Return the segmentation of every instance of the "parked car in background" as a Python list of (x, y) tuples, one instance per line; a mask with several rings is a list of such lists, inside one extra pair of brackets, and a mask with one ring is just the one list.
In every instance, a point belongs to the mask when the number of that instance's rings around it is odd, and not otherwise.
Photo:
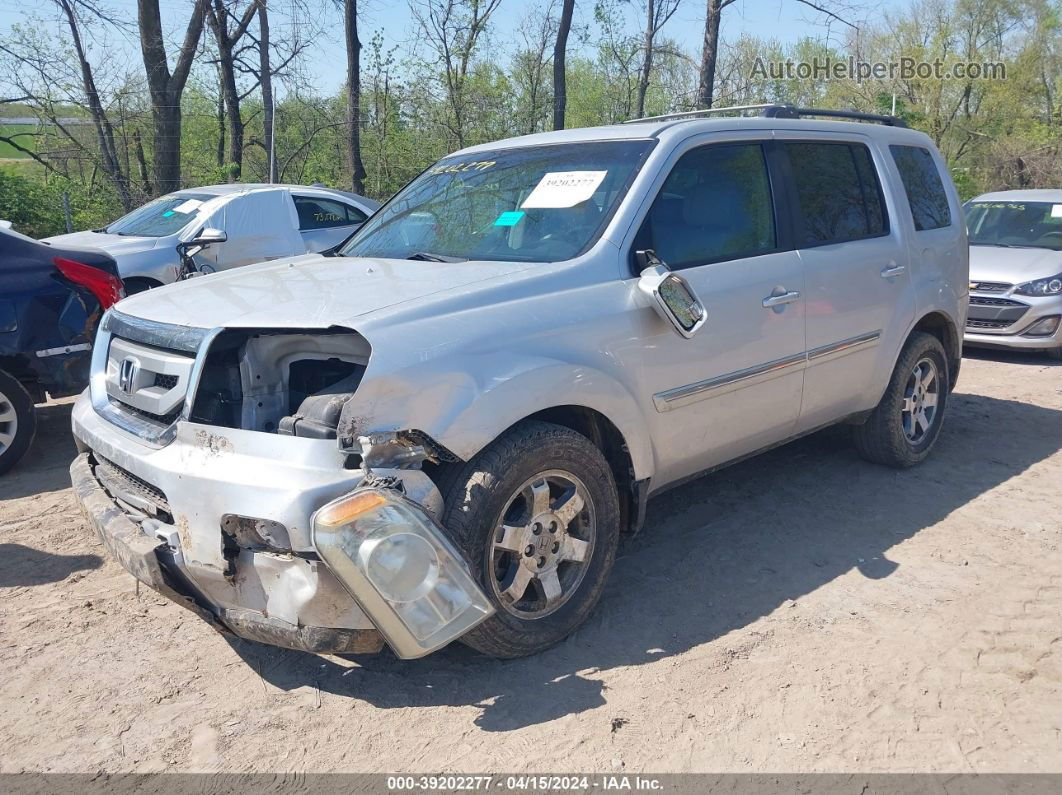
[(964, 205), (970, 241), (970, 304), (964, 340), (968, 345), (1041, 351), (1056, 359), (1062, 359), (1062, 190), (1037, 189), (1004, 191), (982, 194)]
[[(621, 535), (639, 530), (648, 497), (700, 474), (834, 423), (851, 424), (859, 453), (875, 463), (904, 468), (925, 460), (935, 444), (960, 365), (968, 280), (968, 249), (960, 202), (932, 139), (889, 117), (765, 106), (762, 118), (712, 118), (710, 112), (540, 134), (464, 149), (421, 173), (331, 256), (312, 255), (198, 279), (131, 298), (107, 314), (97, 341), (90, 389), (75, 405), (72, 424), (82, 453), (70, 467), (75, 492), (107, 547), (134, 576), (221, 628), (247, 638), (309, 651), (333, 653), (379, 650), (385, 640), (401, 658), (422, 656), (457, 638), (486, 654), (517, 658), (558, 643), (585, 621), (604, 590)], [(878, 124), (812, 120), (808, 115), (842, 115)], [(763, 520), (785, 523), (784, 496), (777, 515)]]
[(6, 472), (22, 457), (32, 443), (36, 428), (35, 405), (48, 397), (64, 397), (82, 391), (88, 382), (91, 345), (102, 313), (124, 295), (115, 260), (102, 251), (54, 247), (21, 235), (0, 224), (0, 473)]
[(207, 227), (225, 232), (226, 241), (203, 249), (195, 258), (199, 271), (207, 273), (298, 254), (321, 252), (341, 243), (380, 206), (376, 201), (352, 193), (315, 186), (256, 184), (225, 184), (177, 191), (154, 200), (101, 229), (49, 237), (45, 241), (64, 246), (89, 246), (105, 250), (117, 260), (120, 273), (130, 294), (175, 281), (181, 265), (176, 246), (193, 238)]

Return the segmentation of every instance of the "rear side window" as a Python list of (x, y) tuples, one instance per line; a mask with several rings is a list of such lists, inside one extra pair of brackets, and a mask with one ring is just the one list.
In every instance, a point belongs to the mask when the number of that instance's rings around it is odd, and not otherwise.
[(889, 230), (879, 181), (867, 148), (861, 144), (814, 142), (784, 143), (790, 161), (797, 194), (803, 230), (800, 240), (800, 248), (880, 236)]
[(341, 202), (315, 197), (294, 196), (294, 200), (298, 215), (300, 231), (304, 231), (350, 225), (363, 222), (366, 216), (354, 207)]
[(681, 157), (667, 178), (635, 240), (634, 250), (651, 249), (672, 268), (681, 268), (766, 253), (776, 248), (775, 229), (771, 193), (763, 150), (759, 144), (715, 145), (692, 150)]
[(918, 232), (949, 226), (952, 221), (946, 193), (936, 165), (930, 152), (926, 148), (912, 146), (892, 145), (890, 150), (899, 171), (910, 207), (915, 228)]

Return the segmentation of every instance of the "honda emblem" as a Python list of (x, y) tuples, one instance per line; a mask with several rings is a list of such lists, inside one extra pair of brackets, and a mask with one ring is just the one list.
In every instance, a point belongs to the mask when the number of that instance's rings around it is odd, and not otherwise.
[(121, 392), (127, 395), (132, 395), (135, 390), (136, 379), (140, 366), (138, 359), (127, 357), (120, 364), (118, 372), (118, 385)]

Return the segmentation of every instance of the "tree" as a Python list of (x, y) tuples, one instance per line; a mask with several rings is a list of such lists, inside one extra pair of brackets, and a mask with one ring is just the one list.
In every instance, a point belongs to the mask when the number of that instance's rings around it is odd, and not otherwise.
[(156, 191), (164, 193), (180, 188), (181, 161), (181, 99), (202, 33), (208, 0), (195, 0), (173, 71), (169, 67), (161, 20), (159, 0), (137, 0), (139, 29), (144, 67), (151, 101), (154, 132), (154, 178)]
[[(56, 50), (50, 43), (16, 28), (11, 39), (0, 45), (0, 51), (13, 61), (8, 77), (22, 95), (4, 102), (28, 102), (44, 126), (59, 133), (68, 151), (73, 150), (88, 158), (103, 172), (114, 188), (124, 209), (132, 208), (127, 168), (123, 165), (121, 148), (116, 139), (113, 124), (97, 84), (96, 72), (89, 58), (83, 28), (82, 11), (91, 19), (116, 27), (120, 24), (99, 7), (86, 0), (53, 0), (69, 34), (76, 65), (66, 63), (65, 48)], [(66, 119), (72, 106), (83, 109), (91, 121), (95, 135), (95, 150), (72, 129), (73, 125)], [(58, 163), (23, 145), (16, 139), (29, 133), (17, 133), (0, 139), (16, 150), (33, 158), (50, 171), (67, 174)], [(33, 134), (39, 139), (46, 136)]]
[(550, 104), (549, 96), (548, 69), (553, 49), (551, 45), (555, 39), (557, 22), (554, 12), (558, 0), (549, 0), (548, 6), (531, 6), (519, 25), (519, 34), (522, 44), (511, 60), (510, 69), (513, 82), (519, 87), (515, 98), (518, 130), (530, 134), (546, 128)]
[(480, 42), (487, 29), (490, 18), (502, 0), (412, 0), (411, 12), (422, 34), (424, 42), (435, 51), (436, 66), (442, 69), (442, 81), (449, 113), (444, 121), (459, 149), (466, 145), (468, 117), (471, 111), (467, 94), (467, 86), (470, 70)]
[(635, 116), (640, 117), (645, 116), (645, 101), (653, 65), (655, 41), (658, 31), (667, 23), (677, 10), (680, 0), (645, 0), (644, 6), (646, 23), (643, 34), (643, 56), (638, 85)]
[(238, 47), (257, 11), (257, 0), (250, 1), (234, 28), (230, 29), (229, 21), (234, 18), (224, 0), (214, 0), (206, 15), (217, 45), (221, 93), (223, 97), (228, 127), (228, 176), (230, 182), (238, 181), (242, 172), (245, 125), (242, 118), (240, 105), (242, 98), (237, 86), (237, 60), (240, 54)]
[(574, 8), (574, 0), (563, 0), (561, 13), (558, 25), (553, 61), (554, 92), (553, 111), (553, 130), (564, 130), (567, 98), (566, 85), (566, 60), (567, 42), (571, 27)]
[(258, 76), (261, 89), (263, 108), (263, 145), (266, 152), (267, 161), (268, 180), (271, 184), (278, 180), (274, 136), (274, 101), (272, 81), (270, 50), (270, 33), (267, 0), (257, 0), (257, 8), (259, 23), (259, 67)]
[(366, 174), (361, 151), (361, 116), (360, 101), (361, 89), (360, 58), (361, 44), (358, 34), (358, 7), (357, 0), (344, 0), (344, 15), (347, 68), (346, 95), (347, 151), (351, 176), (352, 190), (356, 193), (363, 193)]
[[(706, 0), (706, 14), (696, 102), (699, 108), (711, 108), (714, 100), (714, 87), (718, 61), (720, 25), (723, 10), (733, 4), (736, 0)], [(825, 4), (831, 0), (823, 0), (823, 6), (811, 0), (794, 0), (811, 8), (828, 19), (838, 21), (854, 29), (855, 25), (841, 16), (847, 0), (834, 0), (834, 7), (838, 10), (833, 10)]]

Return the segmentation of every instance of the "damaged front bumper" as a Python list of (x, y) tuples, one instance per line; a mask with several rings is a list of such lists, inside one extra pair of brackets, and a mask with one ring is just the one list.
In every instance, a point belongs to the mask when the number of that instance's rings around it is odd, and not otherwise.
[[(100, 418), (84, 395), (74, 407), (73, 424), (81, 453), (70, 467), (75, 494), (110, 553), (139, 581), (201, 616), (216, 628), (247, 639), (315, 653), (363, 653), (380, 651), (386, 638), (399, 657), (419, 657), (445, 645), (491, 614), (488, 606), (473, 618), (440, 623), (440, 632), (412, 634), (402, 628), (400, 601), (383, 604), (372, 580), (353, 571), (372, 557), (366, 523), (333, 522), (328, 544), (317, 548), (313, 520), (318, 510), (367, 485), (363, 471), (347, 469), (334, 441), (289, 437), (179, 422), (174, 441), (161, 448), (150, 447)], [(441, 499), (427, 475), (419, 470), (377, 470), (372, 480), (401, 484), (407, 496), (395, 498), (412, 510), (419, 533), (426, 533), (440, 552), (435, 560), (462, 570), (448, 581), (435, 567), (429, 575), (444, 585), (460, 579), (476, 609), (487, 601), (427, 509), (441, 509)], [(392, 552), (377, 560), (378, 573), (403, 563)], [(395, 534), (408, 534), (409, 526), (394, 527)]]

